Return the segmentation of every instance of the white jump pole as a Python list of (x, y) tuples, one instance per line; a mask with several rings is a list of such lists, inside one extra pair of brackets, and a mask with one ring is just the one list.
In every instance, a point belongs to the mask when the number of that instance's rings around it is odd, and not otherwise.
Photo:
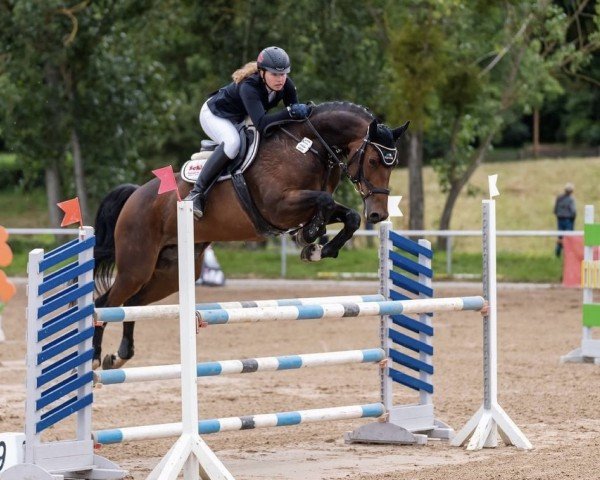
[(462, 446), (469, 440), (466, 450), (478, 450), (484, 447), (496, 447), (498, 430), (503, 440), (506, 445), (514, 445), (519, 449), (528, 450), (533, 447), (529, 441), (498, 403), (497, 398), (497, 316), (496, 253), (496, 228), (495, 199), (483, 200), (483, 279), (484, 297), (488, 302), (488, 315), (484, 317), (483, 323), (484, 375), (484, 399), (483, 404), (477, 412), (457, 434), (452, 441), (452, 446)]
[(181, 357), (182, 435), (148, 477), (148, 480), (175, 480), (183, 470), (184, 480), (234, 480), (234, 478), (198, 434), (198, 404), (196, 366), (196, 346), (197, 324), (195, 314), (194, 237), (193, 210), (191, 201), (179, 201), (177, 205), (178, 221), (179, 302), (180, 306), (180, 341)]

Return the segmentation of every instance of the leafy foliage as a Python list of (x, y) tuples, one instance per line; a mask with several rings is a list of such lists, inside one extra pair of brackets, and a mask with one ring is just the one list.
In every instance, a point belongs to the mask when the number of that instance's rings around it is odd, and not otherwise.
[[(503, 128), (551, 100), (561, 105), (562, 135), (570, 141), (597, 145), (600, 140), (598, 121), (600, 89), (591, 87), (599, 72), (597, 49), (600, 42), (599, 3), (594, 1), (536, 0), (517, 1), (411, 0), (320, 1), (207, 0), (5, 0), (0, 3), (0, 139), (26, 173), (19, 181), (26, 187), (44, 182), (45, 169), (56, 165), (62, 173), (63, 199), (75, 192), (77, 159), (73, 144), (74, 132), (80, 142), (84, 181), (93, 201), (117, 183), (146, 180), (152, 167), (169, 163), (180, 164), (196, 150), (203, 134), (198, 123), (198, 111), (209, 94), (228, 82), (233, 71), (252, 59), (267, 45), (281, 45), (292, 57), (292, 73), (301, 101), (347, 100), (371, 108), (376, 115), (393, 126), (412, 119), (411, 129), (422, 132), (427, 154), (434, 157), (441, 184), (447, 193), (459, 187), (499, 136)], [(343, 201), (357, 201), (349, 185), (339, 192)]]

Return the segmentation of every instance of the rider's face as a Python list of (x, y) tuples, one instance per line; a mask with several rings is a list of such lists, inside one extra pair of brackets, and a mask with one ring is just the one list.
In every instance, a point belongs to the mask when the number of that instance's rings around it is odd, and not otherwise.
[(266, 84), (270, 89), (274, 91), (278, 91), (282, 90), (286, 81), (287, 74), (283, 73), (273, 73), (265, 70), (264, 75), (264, 80)]

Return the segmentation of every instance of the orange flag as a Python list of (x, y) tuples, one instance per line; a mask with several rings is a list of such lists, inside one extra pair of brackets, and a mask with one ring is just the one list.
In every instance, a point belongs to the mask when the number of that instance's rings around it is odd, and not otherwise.
[(64, 211), (65, 215), (61, 224), (61, 228), (62, 227), (75, 223), (79, 222), (80, 226), (82, 226), (82, 221), (80, 207), (78, 197), (74, 197), (76, 198), (70, 200), (59, 203), (57, 205), (60, 209)]
[(171, 165), (151, 171), (153, 174), (159, 178), (160, 182), (158, 193), (159, 194), (165, 193), (171, 191), (175, 191), (177, 195), (178, 200), (181, 201), (181, 198), (177, 186), (173, 170)]
[(5, 273), (0, 269), (0, 302), (6, 303), (15, 295), (16, 291), (15, 287), (8, 279)]
[(8, 233), (4, 227), (0, 226), (0, 267), (4, 267), (9, 265), (12, 261), (13, 257), (13, 253), (7, 242), (8, 238)]

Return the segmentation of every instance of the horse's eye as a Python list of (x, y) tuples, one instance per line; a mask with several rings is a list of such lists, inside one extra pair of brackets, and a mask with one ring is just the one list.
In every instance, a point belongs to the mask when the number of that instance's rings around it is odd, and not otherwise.
[(368, 162), (370, 167), (372, 168), (376, 168), (377, 167), (379, 162), (378, 158), (375, 158), (371, 157)]

